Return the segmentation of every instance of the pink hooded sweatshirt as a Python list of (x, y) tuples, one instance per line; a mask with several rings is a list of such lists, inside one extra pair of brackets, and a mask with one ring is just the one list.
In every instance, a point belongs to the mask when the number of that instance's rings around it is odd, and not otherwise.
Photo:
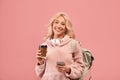
[[(47, 51), (46, 59), (44, 64), (40, 65), (36, 65), (35, 70), (36, 74), (40, 79), (41, 80), (67, 80), (76, 79), (80, 77), (82, 72), (84, 68), (83, 58), (82, 55), (81, 51), (81, 47), (78, 41), (76, 41), (76, 45), (75, 48), (76, 50), (74, 54), (74, 59), (72, 55), (73, 51), (71, 45), (72, 45), (71, 41), (72, 43), (72, 38), (68, 38), (70, 37), (66, 35), (62, 40), (60, 44), (58, 45), (53, 44), (51, 41), (52, 40), (45, 40), (47, 41), (42, 44), (46, 44), (48, 46)], [(66, 73), (59, 72), (56, 66), (56, 62), (59, 61), (64, 61), (66, 65), (68, 65), (71, 69), (71, 70), (70, 74)]]

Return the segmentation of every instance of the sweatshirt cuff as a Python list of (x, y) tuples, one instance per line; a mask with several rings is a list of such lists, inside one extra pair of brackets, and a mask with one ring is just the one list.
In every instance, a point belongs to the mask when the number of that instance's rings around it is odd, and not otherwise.
[(71, 71), (72, 72), (68, 73), (66, 71), (65, 76), (71, 79), (76, 79), (78, 77), (74, 75), (78, 75), (77, 74), (74, 69), (70, 66)]
[(70, 77), (72, 74), (72, 68), (70, 66), (70, 73), (65, 72), (67, 73), (65, 73), (66, 77)]

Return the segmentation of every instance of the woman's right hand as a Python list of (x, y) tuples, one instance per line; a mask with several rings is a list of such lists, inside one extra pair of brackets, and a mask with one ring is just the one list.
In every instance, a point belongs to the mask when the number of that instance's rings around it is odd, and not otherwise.
[(40, 52), (42, 51), (38, 50), (37, 53), (37, 57), (36, 55), (38, 62), (38, 64), (41, 64), (39, 65), (44, 64), (45, 58), (46, 57), (42, 57)]

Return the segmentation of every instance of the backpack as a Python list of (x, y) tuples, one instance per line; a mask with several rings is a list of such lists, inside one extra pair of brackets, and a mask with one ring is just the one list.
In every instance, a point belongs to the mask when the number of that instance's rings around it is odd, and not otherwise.
[[(92, 65), (94, 58), (92, 55), (92, 54), (88, 49), (82, 48), (83, 61), (85, 65), (85, 68), (81, 76), (79, 76), (81, 77), (76, 80), (83, 80), (85, 76), (90, 69)], [(75, 45), (76, 47), (76, 42), (77, 41), (73, 40), (72, 41), (71, 47), (73, 52), (72, 55), (74, 58), (75, 47), (76, 49)], [(91, 79), (91, 75), (90, 74), (89, 80)], [(81, 45), (80, 44), (80, 46), (81, 46)]]

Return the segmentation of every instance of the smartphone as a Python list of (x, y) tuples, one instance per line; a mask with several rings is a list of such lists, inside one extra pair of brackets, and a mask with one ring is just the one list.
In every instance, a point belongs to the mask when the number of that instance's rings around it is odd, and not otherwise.
[(64, 66), (65, 66), (65, 63), (62, 61), (57, 61), (57, 65)]

